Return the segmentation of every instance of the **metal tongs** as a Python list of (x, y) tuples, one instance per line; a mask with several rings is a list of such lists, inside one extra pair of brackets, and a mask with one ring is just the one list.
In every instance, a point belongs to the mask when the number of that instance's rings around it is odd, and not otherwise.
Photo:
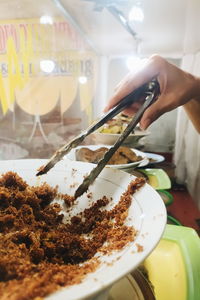
[(137, 112), (123, 133), (112, 147), (106, 152), (104, 156), (97, 165), (83, 181), (81, 185), (77, 189), (75, 192), (75, 198), (80, 197), (83, 193), (87, 191), (89, 186), (93, 183), (95, 179), (99, 174), (108, 162), (112, 156), (131, 132), (133, 132), (134, 129), (139, 122), (144, 112), (150, 105), (150, 104), (156, 100), (160, 92), (159, 84), (157, 80), (153, 80), (148, 83), (140, 87), (122, 99), (119, 104), (114, 107), (107, 113), (98, 121), (72, 140), (72, 141), (66, 144), (54, 153), (54, 154), (47, 163), (47, 164), (41, 167), (36, 175), (37, 176), (45, 174), (52, 168), (54, 167), (56, 163), (60, 161), (71, 149), (77, 147), (85, 138), (87, 136), (96, 130), (100, 127), (110, 119), (111, 119), (133, 103), (138, 101), (140, 98), (144, 99), (144, 103)]

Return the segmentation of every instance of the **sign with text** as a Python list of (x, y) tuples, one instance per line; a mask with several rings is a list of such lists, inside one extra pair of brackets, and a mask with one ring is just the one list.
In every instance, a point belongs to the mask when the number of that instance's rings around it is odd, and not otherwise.
[[(13, 142), (18, 138), (19, 142), (25, 141), (30, 143), (34, 140), (38, 143), (40, 149), (43, 143), (51, 143), (52, 137), (49, 137), (53, 129), (60, 144), (64, 143), (67, 137), (75, 134), (73, 127), (78, 131), (90, 123), (92, 115), (92, 107), (91, 103), (95, 94), (95, 86), (98, 60), (95, 54), (83, 39), (66, 20), (59, 18), (54, 18), (51, 24), (41, 24), (40, 19), (6, 20), (0, 22), (0, 116), (1, 120), (0, 133), (0, 139), (4, 139), (4, 126), (11, 128), (6, 137)], [(66, 130), (63, 129), (67, 123), (69, 128), (71, 128), (66, 136)], [(59, 126), (59, 134), (55, 133)]]

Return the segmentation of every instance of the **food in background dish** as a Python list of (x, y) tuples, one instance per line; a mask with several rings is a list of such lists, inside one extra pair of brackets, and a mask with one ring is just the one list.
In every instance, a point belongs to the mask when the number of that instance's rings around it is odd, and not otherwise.
[(92, 150), (86, 147), (82, 147), (82, 148), (76, 150), (76, 160), (86, 162), (94, 163), (98, 163), (104, 155), (108, 150), (109, 149), (105, 147), (101, 147), (95, 150)]
[[(99, 132), (102, 133), (120, 134), (125, 130), (128, 124), (129, 124), (133, 117), (129, 117), (121, 113), (114, 118), (108, 121), (100, 128)], [(139, 126), (136, 126), (137, 130), (140, 130)]]
[(153, 163), (158, 161), (157, 160), (152, 158), (149, 158), (149, 163)]
[(145, 180), (137, 178), (129, 184), (128, 188), (121, 196), (117, 204), (111, 210), (106, 210), (106, 206), (113, 200), (105, 196), (98, 200), (89, 207), (73, 217), (69, 215), (69, 219), (67, 223), (63, 223), (63, 216), (60, 204), (53, 202), (57, 197), (65, 203), (66, 209), (69, 212), (76, 200), (71, 196), (58, 193), (57, 188), (53, 188), (45, 183), (40, 186), (29, 186), (23, 179), (13, 172), (9, 172), (1, 176), (0, 181), (0, 267), (0, 299), (7, 300), (33, 300), (40, 299), (61, 288), (67, 286), (80, 283), (87, 274), (96, 270), (100, 263), (97, 257), (93, 256), (98, 252), (104, 254), (109, 254), (114, 251), (123, 249), (128, 243), (134, 241), (137, 231), (131, 226), (124, 225), (128, 214), (128, 210), (132, 202), (132, 195), (145, 184)]
[[(142, 156), (138, 156), (134, 151), (127, 147), (122, 146), (118, 148), (118, 149), (111, 158), (108, 163), (110, 165), (124, 164), (128, 164), (134, 162), (140, 161), (144, 158)], [(109, 149), (105, 147), (101, 147), (96, 150), (92, 150), (86, 147), (82, 147), (82, 148), (76, 150), (76, 160), (81, 161), (93, 163), (98, 163)]]

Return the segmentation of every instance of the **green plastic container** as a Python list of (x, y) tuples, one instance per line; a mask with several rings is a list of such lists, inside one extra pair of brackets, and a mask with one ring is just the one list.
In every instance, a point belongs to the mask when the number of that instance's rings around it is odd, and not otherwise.
[(146, 260), (145, 259), (144, 265), (147, 270), (149, 277), (149, 279), (154, 287), (154, 292), (157, 300), (200, 300), (200, 240), (195, 230), (184, 226), (166, 225), (166, 229), (162, 238), (157, 246)]
[(169, 177), (167, 173), (162, 169), (157, 169), (151, 168), (153, 169), (148, 168), (146, 169), (140, 169), (139, 171), (143, 173), (147, 176), (149, 180), (148, 182), (154, 189), (159, 190), (163, 190), (170, 189), (171, 187), (171, 182)]
[(182, 226), (167, 225), (164, 234), (163, 239), (169, 240), (173, 241), (179, 245), (184, 261), (186, 271), (187, 281), (187, 300), (200, 300), (200, 239), (195, 230), (191, 228)]
[(171, 205), (173, 203), (174, 199), (172, 195), (172, 194), (165, 190), (157, 190), (158, 194), (159, 193), (165, 204), (167, 206)]

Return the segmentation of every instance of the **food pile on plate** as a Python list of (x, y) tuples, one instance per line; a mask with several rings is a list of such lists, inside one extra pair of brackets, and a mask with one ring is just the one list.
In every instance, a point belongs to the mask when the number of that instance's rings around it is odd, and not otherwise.
[[(100, 263), (99, 258), (94, 256), (97, 252), (108, 255), (115, 251), (122, 249), (136, 238), (137, 232), (133, 227), (125, 224), (128, 214), (128, 210), (132, 202), (132, 195), (146, 183), (143, 179), (136, 179), (130, 183), (127, 189), (121, 196), (116, 205), (111, 209), (107, 211), (107, 205), (112, 202), (112, 199), (105, 196), (93, 203), (88, 208), (73, 216), (70, 215), (71, 208), (75, 205), (76, 199), (66, 194), (59, 194), (57, 188), (52, 188), (46, 182), (39, 186), (29, 186), (17, 173), (11, 172), (3, 174), (0, 178), (0, 269), (0, 299), (7, 300), (27, 300), (40, 299), (63, 287), (80, 283), (87, 274), (96, 270)], [(64, 216), (62, 209), (62, 201), (64, 204), (69, 216), (68, 222), (63, 222)], [(53, 201), (59, 197), (61, 204)]]
[[(117, 115), (116, 117), (112, 119), (107, 121), (107, 123), (102, 126), (99, 131), (101, 133), (106, 133), (119, 134), (123, 133), (127, 126), (129, 124), (133, 117), (129, 117), (121, 113), (122, 114)], [(140, 130), (139, 126), (135, 129)]]

